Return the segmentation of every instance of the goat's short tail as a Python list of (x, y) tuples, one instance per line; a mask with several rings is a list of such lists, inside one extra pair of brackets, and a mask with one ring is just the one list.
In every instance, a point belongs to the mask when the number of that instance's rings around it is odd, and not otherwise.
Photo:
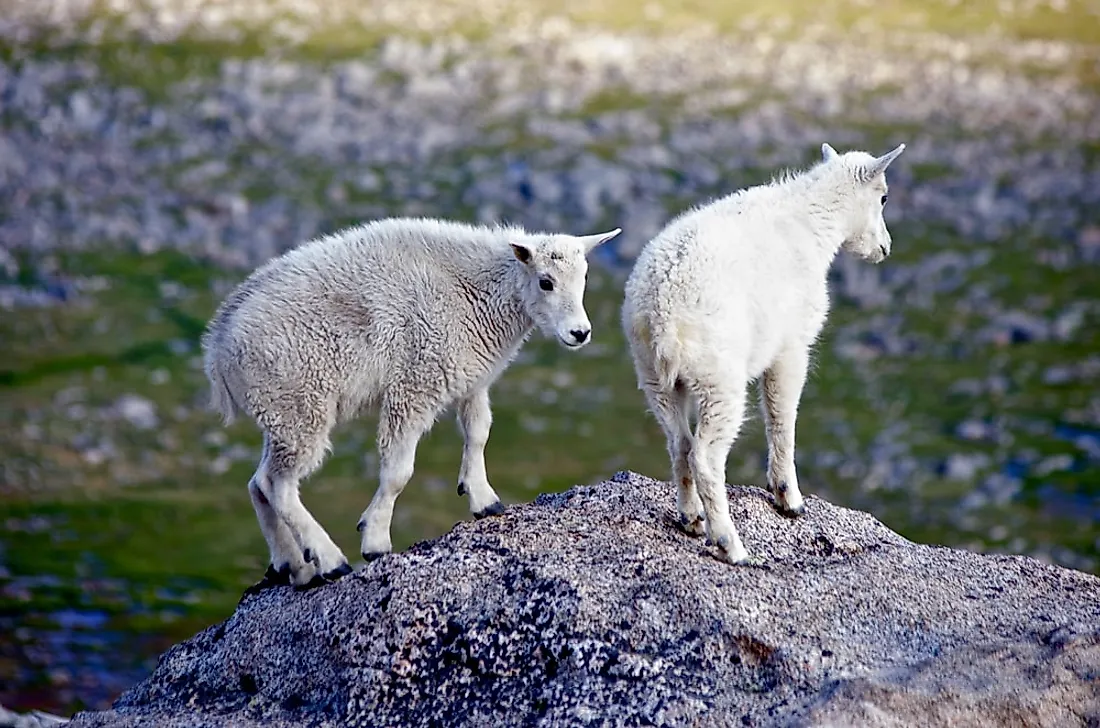
[(662, 391), (671, 391), (679, 378), (681, 366), (680, 343), (675, 335), (670, 335), (662, 326), (654, 326), (646, 315), (635, 315), (630, 323), (633, 345), (643, 347), (651, 363), (652, 373), (655, 378), (654, 384)]
[(668, 392), (675, 388), (681, 372), (681, 362), (678, 342), (665, 342), (662, 337), (654, 341), (653, 349), (654, 365), (655, 372), (662, 391)]
[(209, 333), (203, 339), (202, 343), (205, 350), (204, 370), (211, 386), (210, 407), (221, 415), (224, 423), (228, 425), (233, 422), (235, 414), (239, 407), (226, 381), (225, 374), (214, 352), (214, 343)]
[(238, 408), (229, 389), (220, 373), (215, 369), (207, 372), (211, 383), (211, 394), (210, 405), (212, 409), (221, 414), (224, 424), (228, 425), (232, 423)]

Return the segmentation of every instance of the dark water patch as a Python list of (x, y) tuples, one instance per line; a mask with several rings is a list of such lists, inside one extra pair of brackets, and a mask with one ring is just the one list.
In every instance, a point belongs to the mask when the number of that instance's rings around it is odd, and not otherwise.
[(67, 631), (78, 630), (98, 630), (106, 626), (110, 616), (105, 612), (96, 610), (89, 610), (85, 611), (73, 609), (58, 610), (49, 616), (55, 621), (59, 629)]
[(144, 603), (141, 590), (123, 581), (99, 579), (73, 581), (50, 575), (10, 577), (0, 581), (0, 633), (11, 637), (0, 641), (0, 703), (19, 711), (47, 706), (58, 712), (107, 707), (124, 690), (147, 675), (155, 667), (157, 655), (173, 643), (205, 626), (205, 620), (196, 620), (188, 603), (196, 602), (195, 592), (184, 584), (156, 590), (157, 603)]
[(1054, 436), (1071, 443), (1079, 450), (1088, 456), (1090, 460), (1100, 461), (1100, 429), (1078, 425), (1060, 423), (1054, 426)]
[(1096, 488), (1092, 493), (1082, 490), (1069, 490), (1052, 483), (1045, 483), (1038, 486), (1034, 491), (1044, 511), (1054, 516), (1070, 518), (1078, 522), (1093, 523), (1100, 522), (1100, 488)]

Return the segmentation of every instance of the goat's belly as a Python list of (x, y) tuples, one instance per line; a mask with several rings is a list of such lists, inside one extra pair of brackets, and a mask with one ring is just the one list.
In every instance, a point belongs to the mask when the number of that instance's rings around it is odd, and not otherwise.
[(772, 365), (778, 354), (779, 346), (771, 346), (766, 349), (760, 350), (755, 350), (750, 357), (748, 364), (747, 373), (750, 380), (756, 380)]
[(772, 365), (779, 354), (787, 337), (781, 332), (774, 328), (755, 331), (748, 353), (747, 362), (747, 374), (750, 379), (754, 380), (758, 378)]

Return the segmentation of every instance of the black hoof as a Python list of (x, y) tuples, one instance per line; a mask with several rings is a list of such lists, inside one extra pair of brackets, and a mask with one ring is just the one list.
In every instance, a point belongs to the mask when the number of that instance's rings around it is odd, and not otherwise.
[(282, 586), (286, 586), (290, 584), (290, 571), (289, 564), (285, 564), (278, 569), (269, 564), (261, 580), (244, 591), (244, 595), (254, 595), (271, 588)]
[(701, 531), (697, 530), (693, 527), (695, 523), (702, 524), (705, 522), (705, 518), (701, 516), (691, 517), (684, 513), (679, 514), (678, 524), (681, 530), (689, 536), (696, 537), (703, 535)]
[(476, 519), (480, 519), (501, 514), (506, 510), (502, 503), (499, 500), (480, 511), (473, 513), (473, 517)]
[(464, 483), (460, 481), (457, 486), (457, 493), (460, 497), (466, 495), (466, 487)]
[(388, 555), (388, 552), (378, 552), (372, 553), (362, 552), (361, 555), (366, 563), (370, 563)]
[(804, 504), (795, 509), (789, 509), (777, 502), (775, 508), (779, 514), (787, 518), (795, 519), (803, 515), (805, 510)]
[(323, 578), (331, 582), (335, 582), (344, 576), (353, 572), (352, 568), (346, 561), (339, 566), (323, 574)]
[(788, 492), (790, 488), (787, 481), (782, 481), (773, 489), (774, 499), (774, 506), (778, 513), (788, 518), (796, 518), (802, 515), (804, 511), (804, 503), (795, 509), (787, 508), (783, 503), (782, 499)]
[(319, 574), (315, 574), (310, 581), (302, 585), (295, 585), (294, 590), (300, 592), (305, 592), (325, 585), (330, 583), (325, 577)]

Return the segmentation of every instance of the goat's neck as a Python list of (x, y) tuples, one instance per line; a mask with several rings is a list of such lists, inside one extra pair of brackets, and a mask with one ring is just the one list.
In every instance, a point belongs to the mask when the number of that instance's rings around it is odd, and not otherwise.
[(479, 268), (472, 277), (471, 285), (475, 308), (488, 327), (485, 333), (486, 341), (501, 351), (513, 348), (520, 343), (531, 333), (534, 323), (527, 313), (522, 299), (522, 287), (525, 282), (523, 272), (511, 257), (503, 260), (494, 260)]
[(829, 268), (844, 242), (846, 234), (843, 222), (848, 200), (842, 192), (826, 182), (817, 181), (809, 183), (797, 196), (791, 196), (795, 214), (803, 218), (812, 235), (814, 255), (824, 273)]

